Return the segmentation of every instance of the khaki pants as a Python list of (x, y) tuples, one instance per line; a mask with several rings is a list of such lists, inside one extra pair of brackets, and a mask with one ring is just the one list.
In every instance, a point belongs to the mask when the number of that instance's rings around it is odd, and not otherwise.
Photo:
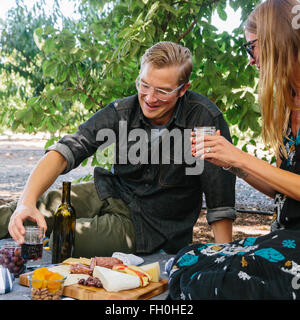
[[(134, 230), (130, 210), (126, 204), (120, 199), (112, 198), (108, 198), (102, 201), (99, 199), (93, 182), (72, 184), (71, 191), (71, 202), (76, 212), (75, 257), (111, 256), (113, 252), (135, 253), (135, 247)], [(61, 189), (46, 192), (38, 201), (36, 206), (44, 216), (47, 223), (47, 229), (46, 236), (51, 236), (54, 220), (53, 215), (61, 201)], [(8, 228), (9, 219), (16, 207), (16, 202), (12, 202), (7, 205), (0, 206), (0, 238), (9, 237)]]

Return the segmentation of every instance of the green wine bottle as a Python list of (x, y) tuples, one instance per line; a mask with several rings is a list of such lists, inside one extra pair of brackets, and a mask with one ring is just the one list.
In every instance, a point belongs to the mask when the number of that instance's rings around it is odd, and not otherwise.
[(57, 209), (54, 215), (53, 237), (52, 254), (52, 263), (60, 263), (66, 259), (73, 256), (74, 252), (75, 236), (75, 230), (76, 216), (75, 209), (71, 205), (70, 199), (71, 183), (69, 182), (63, 182), (62, 197), (62, 202)]

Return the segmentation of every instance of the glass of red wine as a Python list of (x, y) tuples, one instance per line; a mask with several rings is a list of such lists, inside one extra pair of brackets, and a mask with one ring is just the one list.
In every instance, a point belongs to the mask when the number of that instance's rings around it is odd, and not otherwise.
[(35, 261), (41, 259), (43, 254), (43, 242), (44, 232), (43, 228), (41, 228), (37, 226), (26, 226), (25, 229), (25, 238), (24, 242), (21, 246), (21, 255), (25, 261)]

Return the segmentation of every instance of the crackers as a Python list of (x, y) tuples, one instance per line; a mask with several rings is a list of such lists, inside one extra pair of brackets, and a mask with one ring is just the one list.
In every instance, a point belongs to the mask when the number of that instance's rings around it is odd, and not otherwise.
[(90, 266), (91, 262), (91, 259), (86, 258), (82, 257), (78, 258), (69, 258), (63, 261), (62, 264), (72, 265), (77, 264), (81, 264)]

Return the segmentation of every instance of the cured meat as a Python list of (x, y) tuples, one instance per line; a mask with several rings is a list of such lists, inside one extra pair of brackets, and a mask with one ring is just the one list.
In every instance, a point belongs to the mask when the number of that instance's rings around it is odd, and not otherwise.
[(112, 269), (112, 267), (116, 264), (123, 264), (123, 263), (120, 259), (112, 257), (93, 257), (95, 258), (91, 258), (90, 270), (91, 268), (93, 271), (95, 266), (99, 266), (107, 268)]
[(75, 274), (87, 274), (91, 276), (92, 276), (93, 273), (93, 269), (88, 266), (81, 264), (78, 263), (76, 264), (71, 265), (70, 269), (70, 273)]

